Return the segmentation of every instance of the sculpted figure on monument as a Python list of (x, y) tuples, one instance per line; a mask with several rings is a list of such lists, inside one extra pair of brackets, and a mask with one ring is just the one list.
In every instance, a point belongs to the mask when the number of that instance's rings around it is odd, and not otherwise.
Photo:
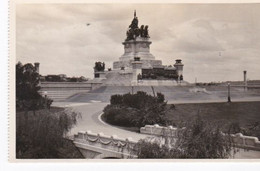
[(138, 26), (138, 18), (136, 16), (136, 10), (134, 13), (134, 19), (133, 19), (131, 24), (130, 24), (127, 32), (126, 33), (126, 37), (127, 35), (126, 41), (133, 40), (137, 37), (139, 37), (150, 38), (148, 32), (148, 25), (144, 26), (145, 25), (141, 25), (140, 29)]
[(139, 28), (135, 28), (134, 31), (134, 36), (135, 38), (139, 36), (140, 34), (140, 29)]
[(126, 34), (127, 34), (127, 36), (126, 40), (133, 40), (137, 37), (139, 36), (138, 20), (138, 18), (136, 16), (135, 16), (133, 20), (132, 21), (132, 22), (129, 26), (129, 28)]
[(150, 38), (148, 31), (148, 25), (146, 25), (144, 31), (143, 37), (148, 38)]
[(133, 20), (132, 21), (132, 22), (129, 27), (130, 28), (134, 30), (134, 29), (138, 28), (138, 18), (136, 17), (135, 16)]
[(103, 62), (104, 63), (100, 62), (95, 62), (95, 65), (94, 70), (97, 71), (104, 71), (105, 69), (105, 63)]
[(144, 25), (141, 25), (140, 30), (140, 36), (143, 37), (144, 37)]
[(129, 40), (133, 40), (134, 38), (134, 33), (133, 29), (128, 29), (127, 34), (126, 32), (127, 37), (126, 40), (128, 41)]

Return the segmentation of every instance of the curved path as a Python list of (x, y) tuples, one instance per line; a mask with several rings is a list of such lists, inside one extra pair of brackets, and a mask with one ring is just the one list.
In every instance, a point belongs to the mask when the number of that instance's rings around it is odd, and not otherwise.
[(109, 125), (100, 120), (100, 117), (99, 117), (102, 112), (104, 108), (108, 103), (95, 102), (89, 103), (78, 103), (58, 102), (54, 102), (53, 106), (64, 107), (71, 107), (76, 111), (80, 112), (82, 117), (83, 118), (79, 119), (77, 125), (73, 128), (71, 129), (70, 134), (71, 136), (78, 133), (80, 131), (91, 131), (94, 133), (102, 133), (109, 136), (116, 135), (121, 138), (127, 138), (131, 137), (134, 140), (138, 141), (139, 139), (147, 137), (148, 135), (133, 132), (121, 129), (111, 125)]
[[(70, 134), (72, 136), (80, 131), (91, 131), (94, 133), (102, 133), (109, 136), (116, 135), (121, 138), (125, 139), (130, 137), (134, 140), (137, 141), (144, 138), (149, 137), (149, 135), (137, 133), (121, 129), (111, 125), (109, 125), (105, 123), (99, 119), (102, 112), (104, 108), (108, 103), (103, 103), (94, 101), (90, 103), (81, 103), (59, 102), (55, 102), (54, 101), (53, 106), (64, 107), (70, 107), (77, 111), (81, 113), (82, 118), (78, 120), (78, 121), (77, 125), (73, 128), (71, 129)], [(254, 158), (259, 159), (260, 157), (260, 152), (258, 151), (249, 151), (241, 149), (238, 153), (235, 154), (235, 158), (245, 159)]]

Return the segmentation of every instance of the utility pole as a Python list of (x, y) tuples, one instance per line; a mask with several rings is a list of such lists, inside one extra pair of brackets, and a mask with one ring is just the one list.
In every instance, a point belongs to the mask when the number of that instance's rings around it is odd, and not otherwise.
[(230, 91), (230, 83), (228, 83), (228, 102), (231, 102)]
[(247, 70), (243, 71), (244, 77), (244, 91), (247, 91), (247, 71), (245, 71)]

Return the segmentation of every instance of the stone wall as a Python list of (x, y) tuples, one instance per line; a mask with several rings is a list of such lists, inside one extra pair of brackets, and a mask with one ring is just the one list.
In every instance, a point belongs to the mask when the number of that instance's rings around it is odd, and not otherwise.
[(74, 142), (75, 146), (79, 149), (86, 159), (87, 158), (117, 158), (133, 158), (137, 157), (131, 155), (131, 150), (133, 147), (137, 142), (132, 140), (132, 138), (122, 139), (116, 136), (117, 135), (107, 136), (102, 133), (95, 134), (90, 131), (86, 131), (88, 132), (79, 132), (78, 134), (74, 135)]
[[(236, 133), (238, 134), (231, 134), (231, 136), (236, 147), (251, 150), (260, 151), (260, 142), (257, 137), (247, 136), (244, 135), (240, 133)], [(145, 127), (141, 127), (140, 129), (140, 133), (145, 134), (153, 135), (158, 136), (169, 135), (174, 137), (175, 135), (176, 137), (177, 130), (178, 129), (171, 126), (166, 127), (160, 126), (157, 124), (153, 125), (146, 125)]]

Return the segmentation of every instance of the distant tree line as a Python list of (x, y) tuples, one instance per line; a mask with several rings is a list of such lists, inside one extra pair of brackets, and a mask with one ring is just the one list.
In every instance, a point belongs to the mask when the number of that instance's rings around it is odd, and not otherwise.
[(41, 76), (41, 81), (56, 82), (84, 82), (88, 80), (83, 76), (79, 77), (66, 77), (66, 75), (62, 74), (58, 75), (53, 75)]

